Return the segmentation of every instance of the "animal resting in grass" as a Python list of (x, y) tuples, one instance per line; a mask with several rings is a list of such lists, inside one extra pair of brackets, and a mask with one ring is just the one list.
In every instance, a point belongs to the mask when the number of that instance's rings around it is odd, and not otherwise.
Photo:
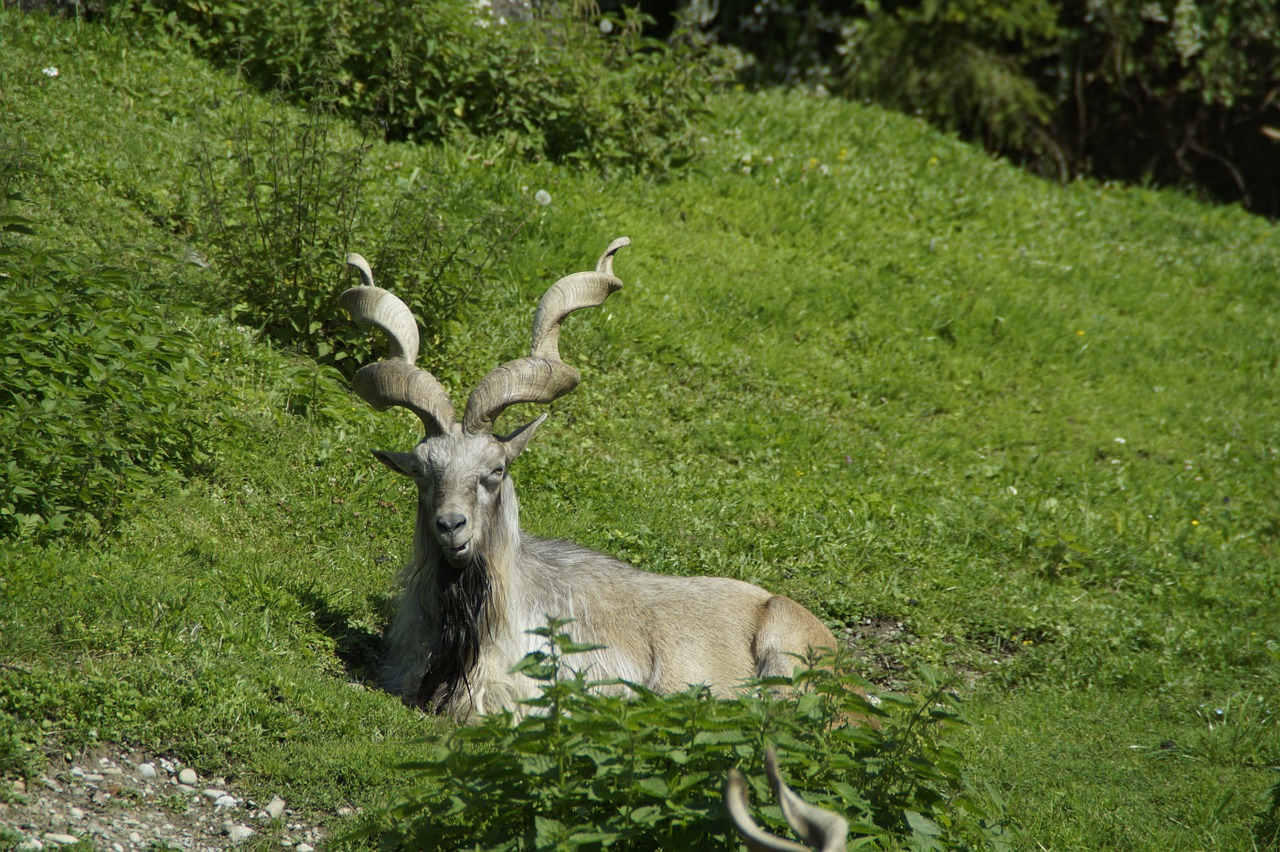
[(418, 495), (412, 556), (403, 573), (403, 596), (388, 633), (387, 687), (405, 700), (461, 720), (516, 706), (538, 693), (538, 683), (511, 670), (545, 640), (528, 632), (546, 625), (549, 617), (571, 619), (568, 629), (577, 642), (603, 646), (574, 657), (592, 678), (625, 680), (664, 694), (702, 683), (724, 695), (754, 677), (791, 676), (800, 656), (836, 645), (824, 623), (794, 601), (730, 578), (667, 576), (645, 572), (571, 542), (539, 538), (521, 530), (509, 466), (528, 443), (547, 413), (505, 435), (494, 434), (494, 422), (505, 409), (518, 403), (550, 403), (579, 384), (580, 374), (561, 360), (558, 345), (561, 321), (573, 311), (599, 305), (623, 284), (613, 273), (613, 256), (630, 241), (622, 237), (609, 245), (593, 271), (564, 276), (544, 294), (534, 319), (531, 355), (501, 365), (484, 377), (469, 396), (460, 423), (440, 381), (415, 365), (419, 341), (416, 321), (402, 300), (374, 285), (368, 262), (354, 253), (346, 260), (360, 272), (363, 285), (344, 291), (339, 300), (357, 321), (382, 329), (390, 343), (388, 359), (361, 367), (352, 380), (355, 391), (377, 410), (399, 405), (420, 417), (426, 434), (411, 452), (373, 452), (388, 468), (415, 481)]

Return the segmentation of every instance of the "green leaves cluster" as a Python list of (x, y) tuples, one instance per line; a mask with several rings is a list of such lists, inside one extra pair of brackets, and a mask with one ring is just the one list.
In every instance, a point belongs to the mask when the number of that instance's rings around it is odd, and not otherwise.
[(762, 680), (734, 699), (718, 699), (701, 687), (673, 696), (658, 696), (638, 685), (595, 681), (573, 668), (572, 655), (590, 649), (561, 632), (566, 622), (556, 621), (534, 632), (547, 640), (547, 650), (529, 655), (517, 670), (543, 683), (541, 695), (529, 701), (518, 719), (507, 713), (487, 717), (478, 725), (456, 729), (426, 760), (404, 766), (420, 781), (363, 830), (390, 847), (425, 849), (738, 849), (740, 842), (725, 813), (721, 793), (728, 768), (737, 766), (746, 772), (760, 819), (787, 834), (765, 778), (762, 761), (766, 745), (775, 745), (790, 783), (811, 803), (843, 813), (851, 824), (851, 835), (887, 848), (910, 842), (920, 848), (1001, 845), (1003, 833), (993, 802), (975, 794), (962, 777), (960, 754), (942, 740), (957, 723), (954, 695), (936, 683), (922, 700), (886, 695), (875, 705), (863, 697), (866, 683), (829, 659), (790, 678)]
[(48, 536), (69, 529), (90, 533), (117, 522), (135, 499), (202, 469), (210, 462), (209, 439), (234, 424), (234, 415), (220, 399), (225, 385), (202, 358), (200, 344), (131, 272), (98, 259), (44, 252), (18, 239), (35, 225), (10, 212), (0, 217), (0, 226), (11, 241), (0, 243), (0, 443), (7, 449), (0, 467), (0, 538)]
[(717, 75), (691, 44), (661, 42), (642, 35), (643, 16), (633, 11), (605, 14), (592, 2), (502, 4), (505, 11), (469, 0), (417, 0), (405, 3), (372, 3), (341, 0), (301, 4), (283, 0), (210, 4), (201, 0), (119, 0), (114, 13), (154, 21), (188, 39), (207, 55), (242, 68), (252, 81), (265, 88), (328, 88), (345, 115), (376, 120), (389, 140), (456, 141), (491, 158), (502, 155), (578, 163), (608, 170), (664, 170), (692, 158), (695, 148), (694, 121), (706, 111), (707, 86)]

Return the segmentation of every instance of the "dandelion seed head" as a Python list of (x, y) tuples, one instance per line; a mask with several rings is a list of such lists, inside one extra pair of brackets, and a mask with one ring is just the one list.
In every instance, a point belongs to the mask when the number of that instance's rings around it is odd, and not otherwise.
[(538, 190), (534, 196), (537, 203), (542, 206), (547, 206), (551, 204), (551, 195), (545, 190)]

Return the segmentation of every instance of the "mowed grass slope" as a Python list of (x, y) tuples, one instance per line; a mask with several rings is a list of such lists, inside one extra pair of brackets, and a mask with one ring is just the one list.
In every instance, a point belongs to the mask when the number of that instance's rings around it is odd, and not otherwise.
[[(1264, 841), (1267, 794), (1280, 764), (1280, 604), (1277, 364), (1280, 359), (1280, 230), (1234, 209), (1204, 207), (1174, 193), (1037, 181), (915, 121), (870, 108), (792, 94), (720, 95), (700, 163), (671, 179), (604, 179), (547, 166), (483, 165), (456, 152), (377, 146), (367, 180), (388, 181), (384, 163), (431, 165), (517, 209), (539, 188), (554, 200), (528, 217), (487, 288), (421, 359), (461, 398), (491, 365), (523, 353), (537, 296), (559, 275), (587, 268), (613, 236), (633, 238), (616, 263), (626, 287), (601, 308), (568, 319), (561, 349), (585, 380), (561, 401), (515, 469), (526, 528), (604, 549), (653, 571), (737, 576), (795, 597), (849, 637), (871, 679), (909, 690), (922, 663), (954, 673), (968, 702), (970, 776), (1002, 796), (1026, 848), (1249, 848)], [(166, 217), (190, 191), (192, 152), (235, 129), (211, 104), (236, 97), (236, 84), (173, 48), (7, 11), (0, 14), (3, 133), (28, 147), (42, 168), (27, 192), (43, 246), (114, 253), (156, 273), (150, 285), (182, 295), (174, 317), (194, 330), (210, 367), (233, 385), (246, 425), (219, 448), (213, 472), (146, 504), (118, 534), (95, 544), (8, 545), (0, 591), (0, 676), (11, 770), (40, 764), (31, 743), (74, 749), (108, 738), (166, 751), (317, 808), (380, 802), (404, 781), (391, 768), (442, 727), (367, 685), (397, 568), (407, 553), (413, 494), (368, 458), (369, 448), (408, 449), (417, 433), (410, 415), (368, 415), (332, 376), (246, 337), (191, 294), (215, 292), (219, 273), (179, 263), (201, 240)]]

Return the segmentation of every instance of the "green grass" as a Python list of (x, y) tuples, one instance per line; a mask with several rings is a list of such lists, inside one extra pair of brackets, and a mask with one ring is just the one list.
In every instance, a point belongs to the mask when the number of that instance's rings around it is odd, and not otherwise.
[[(459, 398), (496, 362), (523, 353), (537, 296), (557, 276), (588, 267), (613, 236), (633, 238), (616, 265), (626, 287), (604, 307), (569, 320), (561, 348), (585, 380), (562, 401), (514, 470), (528, 530), (575, 539), (659, 572), (737, 576), (798, 598), (836, 629), (852, 628), (867, 676), (893, 688), (917, 688), (916, 666), (929, 663), (961, 677), (971, 725), (960, 741), (973, 781), (1002, 795), (1025, 849), (1247, 849), (1260, 840), (1280, 757), (1280, 559), (1280, 418), (1274, 390), (1280, 354), (1280, 230), (1237, 209), (1205, 207), (1175, 193), (1082, 183), (1061, 187), (1041, 182), (910, 119), (836, 101), (780, 93), (717, 96), (702, 160), (683, 176), (607, 180), (554, 166), (488, 168), (453, 151), (375, 145), (367, 174), (373, 204), (394, 186), (389, 164), (430, 167), (484, 198), (522, 211), (538, 188), (553, 196), (515, 235), (489, 283), (421, 356)], [(110, 738), (173, 751), (199, 766), (314, 809), (382, 803), (407, 780), (392, 767), (443, 728), (369, 686), (394, 571), (408, 551), (412, 495), (371, 460), (369, 448), (407, 449), (416, 436), (411, 416), (365, 413), (329, 373), (247, 338), (218, 316), (218, 272), (184, 262), (201, 237), (189, 223), (192, 151), (237, 125), (211, 104), (238, 99), (239, 87), (173, 46), (0, 11), (0, 116), (5, 141), (24, 146), (38, 171), (23, 187), (42, 249), (108, 254), (148, 273), (232, 392), (246, 428), (214, 451), (213, 471), (146, 502), (113, 537), (8, 546), (0, 579), (0, 768), (27, 772), (58, 751)]]

